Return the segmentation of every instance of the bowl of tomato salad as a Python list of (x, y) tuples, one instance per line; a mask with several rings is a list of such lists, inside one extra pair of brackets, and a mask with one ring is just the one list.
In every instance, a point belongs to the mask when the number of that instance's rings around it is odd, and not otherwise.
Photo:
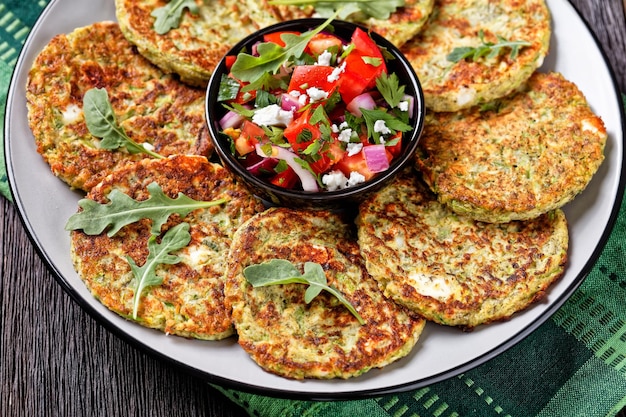
[(344, 207), (348, 204), (357, 203), (370, 193), (381, 188), (407, 165), (413, 163), (416, 147), (423, 128), (425, 107), (421, 85), (411, 65), (396, 47), (381, 36), (357, 24), (336, 20), (311, 18), (283, 22), (260, 30), (240, 41), (218, 64), (209, 82), (206, 101), (207, 119), (211, 139), (222, 163), (249, 186), (255, 194), (271, 205), (315, 208)]

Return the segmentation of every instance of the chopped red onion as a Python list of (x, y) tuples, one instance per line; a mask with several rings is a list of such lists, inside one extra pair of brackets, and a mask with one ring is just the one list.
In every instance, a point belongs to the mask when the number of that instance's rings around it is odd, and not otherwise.
[(271, 171), (277, 165), (278, 161), (276, 158), (263, 157), (262, 159), (246, 168), (250, 173), (256, 176), (259, 176), (263, 174), (262, 170)]
[(375, 101), (370, 93), (364, 93), (355, 97), (346, 107), (349, 112), (354, 115), (358, 117), (362, 117), (361, 107), (369, 110), (375, 109), (376, 105)]
[(267, 158), (271, 157), (283, 160), (292, 168), (299, 178), (304, 191), (308, 191), (315, 192), (319, 191), (317, 181), (311, 172), (303, 168), (295, 159), (297, 156), (292, 152), (284, 148), (276, 146), (271, 146), (272, 151), (271, 155), (267, 155), (263, 150), (263, 146), (258, 144), (256, 146), (256, 151), (258, 155), (263, 156)]
[(228, 111), (219, 121), (221, 129), (236, 128), (240, 126), (244, 122), (244, 117), (240, 114), (233, 111)]
[(293, 96), (288, 93), (282, 93), (281, 96), (281, 107), (283, 110), (290, 111), (296, 111), (300, 109), (301, 105), (297, 98)]
[(362, 150), (368, 167), (370, 171), (375, 172), (381, 172), (387, 170), (389, 167), (389, 163), (384, 145), (380, 144), (374, 145), (364, 146)]

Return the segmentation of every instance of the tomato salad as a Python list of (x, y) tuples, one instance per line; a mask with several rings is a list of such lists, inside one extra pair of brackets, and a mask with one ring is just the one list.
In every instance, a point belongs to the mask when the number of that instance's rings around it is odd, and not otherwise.
[(406, 93), (396, 74), (388, 72), (386, 63), (390, 55), (373, 40), (366, 31), (356, 28), (349, 40), (341, 39), (330, 31), (322, 31), (323, 25), (314, 30), (306, 32), (275, 32), (267, 34), (248, 51), (225, 57), (228, 73), (221, 76), (218, 101), (222, 102), (228, 111), (219, 121), (221, 131), (231, 142), (231, 150), (251, 174), (280, 187), (314, 192), (322, 190), (332, 191), (349, 187), (365, 182), (389, 168), (391, 162), (401, 154), (403, 133), (412, 129), (409, 123), (415, 99)]

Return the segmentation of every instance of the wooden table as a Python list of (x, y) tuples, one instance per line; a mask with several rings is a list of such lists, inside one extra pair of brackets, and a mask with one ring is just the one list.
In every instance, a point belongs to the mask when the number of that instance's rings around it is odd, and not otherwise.
[[(1, 303), (0, 324), (0, 416), (30, 416), (53, 415), (76, 416), (96, 415), (181, 416), (242, 416), (244, 412), (201, 380), (137, 350), (107, 331), (87, 314), (63, 291), (36, 253), (21, 224), (16, 210), (9, 202), (0, 198), (1, 211), (0, 232), (2, 259), (0, 266), (0, 299)], [(596, 35), (614, 71), (621, 91), (626, 91), (626, 28), (623, 3), (619, 0), (571, 0)]]

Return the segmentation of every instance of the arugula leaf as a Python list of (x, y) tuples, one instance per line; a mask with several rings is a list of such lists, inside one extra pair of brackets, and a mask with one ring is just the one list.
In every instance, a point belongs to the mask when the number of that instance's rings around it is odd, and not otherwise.
[(390, 107), (393, 108), (397, 107), (404, 98), (405, 92), (405, 85), (400, 86), (398, 76), (394, 73), (389, 75), (384, 72), (376, 79), (376, 87)]
[(156, 19), (153, 26), (156, 32), (161, 35), (166, 33), (172, 29), (177, 28), (179, 25), (185, 8), (188, 8), (191, 13), (196, 14), (200, 11), (194, 0), (172, 0), (167, 5), (154, 9), (150, 15)]
[(337, 298), (357, 319), (361, 325), (365, 324), (364, 320), (348, 300), (336, 289), (328, 284), (326, 276), (321, 265), (313, 262), (305, 262), (304, 267), (304, 274), (301, 274), (297, 267), (289, 261), (281, 259), (273, 259), (262, 263), (249, 266), (243, 269), (243, 274), (247, 281), (254, 287), (260, 287), (272, 285), (297, 283), (302, 284), (308, 284), (309, 286), (305, 292), (304, 300), (308, 304), (318, 295), (324, 290)]
[(331, 17), (313, 30), (297, 35), (289, 33), (284, 33), (281, 38), (285, 44), (284, 48), (274, 42), (263, 42), (257, 45), (257, 50), (258, 56), (254, 56), (246, 53), (239, 53), (231, 69), (232, 75), (239, 80), (245, 82), (255, 82), (266, 74), (275, 74), (280, 70), (281, 66), (293, 58), (297, 58), (302, 55), (309, 41), (318, 33), (331, 23), (334, 17)]
[(227, 199), (220, 199), (208, 202), (194, 200), (179, 192), (177, 199), (168, 197), (157, 183), (153, 182), (146, 187), (151, 197), (142, 201), (138, 201), (116, 189), (109, 193), (108, 198), (110, 202), (106, 204), (101, 204), (86, 198), (79, 200), (78, 204), (83, 210), (72, 215), (68, 220), (65, 227), (66, 230), (73, 230), (82, 229), (87, 235), (96, 235), (101, 233), (109, 226), (107, 234), (110, 237), (115, 235), (122, 227), (145, 218), (152, 220), (152, 234), (159, 234), (162, 226), (173, 212), (185, 217), (191, 211), (201, 208), (205, 208), (225, 203)]
[(327, 17), (336, 13), (339, 18), (344, 20), (348, 17), (356, 13), (362, 13), (367, 17), (384, 20), (388, 19), (392, 13), (396, 11), (396, 9), (405, 5), (405, 0), (354, 0), (350, 1), (332, 0), (273, 0), (268, 3), (275, 5), (296, 5), (300, 6), (311, 5), (315, 7), (315, 11), (322, 17)]
[(130, 154), (145, 153), (156, 158), (163, 158), (163, 156), (148, 149), (129, 138), (122, 127), (117, 123), (115, 114), (111, 105), (106, 89), (93, 88), (85, 92), (83, 99), (83, 110), (86, 124), (89, 131), (93, 136), (101, 138), (100, 146), (104, 149), (113, 150), (120, 148), (126, 148)]
[(191, 236), (189, 232), (190, 226), (188, 223), (181, 223), (166, 232), (162, 239), (160, 245), (156, 240), (157, 234), (152, 234), (148, 241), (149, 254), (145, 262), (141, 267), (137, 265), (133, 259), (126, 255), (126, 259), (130, 266), (136, 281), (135, 284), (133, 302), (133, 319), (137, 320), (137, 314), (140, 301), (141, 295), (145, 288), (162, 284), (163, 278), (156, 275), (156, 268), (162, 264), (175, 264), (181, 261), (181, 257), (170, 254), (172, 252), (181, 249), (187, 246), (191, 240)]
[(531, 45), (531, 43), (526, 41), (509, 41), (500, 36), (497, 35), (498, 43), (486, 42), (484, 38), (484, 33), (481, 29), (478, 34), (482, 44), (477, 47), (457, 47), (446, 57), (448, 61), (456, 63), (464, 59), (469, 59), (472, 61), (477, 61), (480, 57), (494, 58), (500, 54), (501, 54), (504, 48), (510, 48), (511, 50), (509, 57), (513, 60), (517, 58), (520, 48)]

